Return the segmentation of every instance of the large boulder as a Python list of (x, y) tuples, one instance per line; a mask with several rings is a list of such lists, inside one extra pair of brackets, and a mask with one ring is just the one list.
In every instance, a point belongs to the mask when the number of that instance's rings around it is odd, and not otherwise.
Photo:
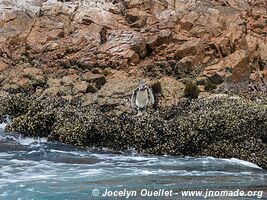
[(134, 78), (129, 76), (128, 73), (120, 71), (116, 71), (107, 79), (107, 83), (99, 90), (97, 102), (99, 105), (117, 107), (122, 111), (126, 111), (130, 109), (130, 102), (129, 102), (131, 94), (133, 90), (136, 86), (137, 82)]
[(177, 103), (182, 96), (183, 98), (183, 92), (185, 88), (185, 85), (181, 82), (180, 82), (173, 78), (169, 77), (162, 77), (159, 81), (160, 85), (162, 98), (160, 104), (163, 107), (172, 105)]
[(214, 78), (216, 77), (220, 77), (225, 78), (231, 76), (232, 76), (232, 80), (248, 80), (249, 76), (251, 72), (251, 68), (249, 64), (249, 53), (243, 50), (239, 50), (228, 56), (222, 60), (218, 63), (214, 65), (206, 67), (203, 73), (203, 75), (209, 77), (213, 82), (218, 83)]
[(140, 58), (144, 57), (146, 53), (146, 44), (144, 38), (138, 33), (134, 31), (124, 30), (114, 30), (110, 32), (108, 37), (107, 38), (107, 42), (100, 46), (98, 50), (98, 51), (106, 54), (110, 54), (119, 58), (122, 57), (122, 58), (126, 58), (131, 63), (136, 63), (138, 62)]
[(176, 59), (180, 59), (187, 56), (191, 55), (195, 55), (199, 58), (200, 62), (202, 58), (203, 59), (205, 54), (204, 47), (204, 45), (203, 40), (199, 39), (192, 39), (187, 42), (183, 44), (177, 49), (175, 53), (175, 57)]

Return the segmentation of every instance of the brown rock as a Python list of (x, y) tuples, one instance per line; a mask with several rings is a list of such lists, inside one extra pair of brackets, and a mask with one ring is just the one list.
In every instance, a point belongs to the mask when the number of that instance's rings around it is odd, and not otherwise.
[(70, 96), (68, 95), (72, 96), (73, 94), (73, 86), (71, 85), (64, 85), (58, 88), (59, 90), (59, 94), (65, 96)]
[(258, 81), (256, 82), (260, 81), (260, 76), (259, 72), (254, 72), (250, 74), (250, 79), (254, 81)]
[(130, 8), (134, 8), (138, 7), (142, 5), (142, 1), (136, 0), (130, 0), (128, 4), (129, 9)]
[[(43, 71), (41, 69), (32, 67), (28, 67), (22, 70), (24, 71), (21, 72), (21, 76), (27, 78), (29, 78), (32, 82), (33, 85), (40, 85), (45, 84), (46, 80), (46, 78), (43, 74)], [(20, 75), (19, 72), (18, 75)]]
[(192, 55), (196, 55), (201, 60), (199, 61), (203, 60), (201, 58), (203, 58), (205, 57), (205, 53), (204, 44), (202, 40), (200, 39), (193, 39), (181, 45), (177, 51), (175, 53), (175, 57), (176, 59), (180, 59), (187, 56)]
[(5, 70), (8, 66), (7, 64), (0, 60), (0, 72)]
[(87, 92), (92, 93), (96, 93), (98, 91), (98, 87), (97, 89), (96, 86), (93, 84), (88, 83), (90, 84), (88, 84)]
[(99, 3), (94, 6), (82, 6), (77, 9), (77, 12), (74, 19), (86, 25), (90, 25), (91, 23), (100, 24), (101, 24), (107, 27), (111, 27), (115, 29), (124, 28), (128, 27), (125, 25), (126, 23), (123, 17), (112, 12), (109, 12), (109, 10), (114, 10), (114, 8), (113, 4), (102, 3), (104, 4)]
[(205, 86), (203, 85), (199, 85), (197, 86), (200, 92), (205, 92)]
[(82, 97), (83, 104), (81, 105), (86, 106), (87, 106), (91, 104), (93, 104), (97, 102), (97, 95), (96, 94), (86, 93), (88, 94), (84, 94)]
[(87, 92), (88, 87), (88, 83), (85, 81), (82, 81), (74, 83), (73, 88), (74, 93), (77, 93), (75, 94), (79, 93), (83, 93)]
[(84, 73), (83, 74), (82, 76), (83, 80), (90, 81), (92, 77), (93, 75), (94, 77), (94, 73), (90, 72), (92, 71), (88, 71)]
[(19, 92), (19, 86), (15, 84), (4, 84), (2, 88), (3, 90), (9, 93), (14, 94)]
[(130, 50), (126, 51), (122, 54), (120, 55), (122, 55), (129, 60), (130, 63), (134, 63), (133, 64), (138, 62), (139, 60), (139, 56), (135, 51), (128, 49)]
[(244, 2), (237, 0), (228, 0), (227, 3), (229, 5), (234, 8), (242, 10), (246, 10), (249, 9), (250, 5), (249, 7), (249, 2), (243, 1)]
[(156, 49), (159, 46), (163, 44), (165, 44), (169, 43), (172, 37), (172, 33), (171, 30), (167, 29), (163, 29), (165, 30), (161, 30), (155, 35), (149, 36), (147, 41), (147, 45), (152, 49)]
[(257, 71), (250, 74), (250, 79), (257, 82), (262, 82), (264, 79), (267, 80), (267, 70), (262, 70), (264, 71)]
[(91, 72), (88, 72), (84, 73), (82, 77), (84, 78), (82, 79), (90, 83), (96, 83), (97, 87), (100, 87), (106, 83), (106, 79), (104, 75), (100, 74), (94, 74)]
[(211, 78), (215, 76), (218, 77), (227, 77), (232, 76), (232, 79), (235, 80), (247, 79), (249, 76), (251, 69), (249, 63), (249, 56), (247, 52), (243, 50), (238, 50), (240, 51), (237, 51), (225, 58), (223, 60), (216, 64), (205, 68), (203, 75), (208, 77)]
[(163, 97), (161, 100), (161, 106), (166, 106), (170, 105), (175, 104), (179, 101), (179, 98), (183, 97), (183, 93), (185, 86), (184, 84), (180, 82), (173, 78), (169, 77), (162, 77), (159, 81), (159, 82), (161, 86), (161, 92)]
[(259, 51), (262, 59), (266, 61), (267, 61), (267, 40), (266, 37), (264, 41), (264, 39), (259, 40)]
[(59, 95), (60, 91), (60, 88), (58, 87), (51, 87), (46, 89), (45, 89), (42, 94), (44, 96), (55, 96)]
[(254, 52), (259, 52), (261, 59), (267, 61), (267, 40), (258, 36), (250, 35), (250, 34), (246, 36), (246, 41), (248, 46), (248, 50), (253, 53)]
[(266, 83), (267, 79), (267, 70), (265, 70), (261, 72), (261, 74), (263, 78), (264, 79), (265, 79), (266, 84), (267, 82)]
[(10, 84), (5, 84), (4, 86), (5, 90), (9, 92), (12, 91), (11, 93), (24, 92), (28, 92), (33, 90), (34, 88), (34, 81), (33, 81), (28, 78), (16, 77), (11, 80), (10, 79)]
[(124, 30), (113, 30), (108, 37), (107, 42), (100, 46), (99, 48), (99, 52), (104, 52), (114, 56), (114, 60), (118, 60), (117, 58), (118, 56), (124, 58), (129, 59), (129, 62), (136, 62), (136, 61), (138, 57), (137, 56), (138, 54), (141, 58), (145, 55), (146, 51), (146, 44), (144, 38), (138, 33), (134, 31)]
[(187, 14), (181, 19), (180, 23), (183, 29), (184, 29), (189, 31), (193, 26), (195, 22), (199, 19), (200, 15), (200, 14), (195, 11), (193, 11)]
[(159, 13), (167, 9), (168, 5), (168, 2), (166, 0), (162, 0), (160, 1), (153, 1), (155, 2), (149, 1), (143, 1), (145, 2), (144, 5), (149, 7), (150, 9), (152, 6), (153, 10), (153, 13)]
[(68, 75), (63, 77), (61, 81), (62, 81), (63, 84), (68, 85), (72, 84), (76, 81), (78, 80), (79, 76), (75, 74), (71, 74), (73, 75)]
[(70, 101), (74, 99), (74, 97), (70, 95), (65, 95), (67, 96), (62, 96), (63, 99)]
[(100, 68), (93, 68), (91, 71), (92, 73), (97, 74), (102, 74), (103, 70)]
[(30, 79), (26, 78), (20, 78), (18, 79), (13, 79), (12, 82), (16, 84), (20, 87), (27, 87), (31, 85), (32, 85), (32, 81)]
[[(228, 77), (239, 80), (250, 76), (250, 61), (253, 68), (251, 76), (255, 81), (267, 76), (263, 73), (266, 68), (267, 55), (266, 50), (266, 8), (265, 0), (242, 2), (238, 0), (209, 0), (191, 2), (180, 0), (176, 1), (172, 0), (134, 0), (124, 1), (96, 0), (88, 1), (84, 4), (75, 5), (76, 1), (51, 1), (35, 0), (25, 1), (27, 7), (21, 8), (12, 1), (0, 1), (0, 13), (6, 13), (0, 19), (0, 74), (5, 78), (0, 85), (10, 91), (20, 92), (30, 88), (37, 89), (44, 94), (59, 95), (66, 97), (76, 95), (94, 94), (93, 100), (87, 101), (102, 104), (111, 104), (127, 110), (127, 100), (139, 78), (159, 79), (163, 76), (166, 80), (162, 79), (164, 87), (177, 87), (181, 85), (168, 77), (174, 75), (188, 81), (188, 76), (201, 72), (202, 66), (211, 65), (205, 69), (203, 74), (213, 82), (219, 84)], [(162, 105), (168, 104), (181, 96), (170, 97), (174, 92), (165, 89), (166, 101), (162, 99)], [(198, 80), (203, 86), (202, 80)]]
[(125, 18), (128, 23), (129, 23), (131, 27), (140, 28), (144, 27), (146, 25), (147, 17), (148, 19), (148, 14), (145, 12), (139, 9), (135, 8), (134, 9), (130, 9), (126, 14)]
[(134, 77), (129, 77), (127, 72), (121, 71), (114, 71), (113, 75), (108, 78), (106, 84), (102, 86), (98, 93), (98, 104), (103, 105), (109, 105), (124, 106), (123, 110), (129, 110), (130, 108), (130, 104), (129, 100), (132, 92), (133, 90), (136, 86), (138, 81), (134, 80)]
[(174, 71), (175, 69), (175, 74), (180, 78), (184, 78), (190, 74), (193, 70), (193, 65), (195, 64), (195, 60), (197, 60), (192, 56), (188, 56), (183, 58), (175, 65)]
[(58, 79), (49, 78), (47, 81), (47, 85), (50, 87), (60, 87), (61, 85), (61, 81), (62, 80)]

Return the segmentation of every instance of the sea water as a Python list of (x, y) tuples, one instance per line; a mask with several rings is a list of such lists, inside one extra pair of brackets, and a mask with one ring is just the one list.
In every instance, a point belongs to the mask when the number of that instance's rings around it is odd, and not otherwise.
[[(47, 142), (45, 138), (25, 138), (18, 134), (5, 134), (4, 129), (6, 124), (2, 123), (0, 126), (0, 200), (80, 200), (103, 199), (221, 199), (267, 199), (267, 171), (262, 169), (256, 165), (251, 163), (233, 158), (231, 159), (221, 159), (210, 157), (180, 157), (141, 155), (133, 151), (114, 153), (106, 149), (102, 150), (79, 149), (73, 146), (56, 143)], [(235, 196), (233, 197), (209, 196), (205, 198), (205, 193), (211, 192), (215, 195), (214, 191), (251, 192), (249, 196), (244, 197)], [(181, 194), (185, 191), (203, 191), (202, 197), (185, 197)], [(256, 193), (251, 196), (252, 192)]]

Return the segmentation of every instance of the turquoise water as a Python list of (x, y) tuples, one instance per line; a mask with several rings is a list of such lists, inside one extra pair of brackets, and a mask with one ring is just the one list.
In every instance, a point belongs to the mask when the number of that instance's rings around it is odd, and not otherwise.
[[(216, 159), (211, 157), (193, 158), (188, 157), (184, 158), (161, 156), (148, 156), (140, 155), (132, 151), (126, 152), (119, 154), (115, 154), (107, 150), (96, 151), (90, 150), (82, 150), (71, 146), (55, 143), (49, 143), (43, 138), (39, 139), (23, 138), (19, 135), (6, 135), (3, 130), (5, 124), (0, 124), (0, 200), (65, 200), (114, 199), (126, 199), (126, 197), (102, 197), (106, 190), (115, 191), (119, 190), (136, 191), (137, 196), (128, 197), (131, 199), (205, 199), (202, 197), (181, 197), (181, 191), (186, 190), (199, 190), (203, 191), (212, 190), (229, 190), (262, 191), (261, 199), (267, 199), (267, 171), (266, 171), (251, 163), (235, 159)], [(142, 197), (140, 193), (143, 189), (150, 191), (156, 191), (160, 189), (168, 191), (173, 190), (172, 196), (160, 197)], [(210, 197), (207, 199), (258, 199), (259, 195), (251, 197)], [(93, 196), (92, 191), (96, 192), (97, 188), (99, 196)]]

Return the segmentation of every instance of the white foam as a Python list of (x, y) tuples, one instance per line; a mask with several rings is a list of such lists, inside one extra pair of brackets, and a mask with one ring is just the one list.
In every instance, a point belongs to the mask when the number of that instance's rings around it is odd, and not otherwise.
[(157, 173), (157, 171), (153, 170), (146, 170), (140, 169), (136, 169), (133, 171), (121, 174), (123, 176), (143, 176), (156, 175)]
[(262, 168), (255, 164), (250, 162), (234, 158), (228, 159), (219, 158), (209, 157), (189, 157), (181, 158), (171, 157), (167, 157), (167, 158), (155, 160), (152, 159), (147, 161), (147, 166), (159, 165), (166, 166), (178, 166), (182, 167), (186, 166), (190, 166), (190, 163), (192, 163), (192, 165), (197, 165), (201, 164), (204, 166), (209, 165), (213, 165), (213, 163), (224, 162), (226, 163), (224, 164), (230, 163), (246, 166), (251, 168), (262, 169)]
[(0, 189), (7, 186), (7, 185), (4, 184), (0, 184)]
[(100, 159), (108, 160), (121, 161), (158, 161), (158, 158), (156, 157), (137, 156), (128, 156), (120, 155), (104, 154), (93, 154), (91, 155)]
[(11, 157), (15, 155), (16, 154), (4, 153), (6, 152), (1, 152), (0, 154), (0, 158), (2, 158)]
[(7, 125), (7, 123), (0, 123), (0, 130), (4, 131), (4, 130)]
[(89, 169), (86, 171), (85, 171), (78, 173), (82, 176), (96, 176), (102, 174), (106, 174), (106, 171), (101, 169)]
[(0, 194), (0, 197), (4, 197), (8, 196), (8, 193), (6, 192), (2, 192), (4, 193)]
[[(200, 171), (192, 170), (194, 171), (182, 170), (165, 170), (159, 169), (160, 170), (151, 169), (139, 169), (136, 168), (130, 172), (128, 172), (120, 175), (128, 176), (132, 176), (136, 175), (140, 176), (159, 175), (186, 176), (216, 176), (214, 177), (221, 176), (237, 176), (241, 173), (237, 172), (233, 172), (219, 171)], [(248, 173), (247, 173), (243, 175), (252, 175)]]
[(262, 169), (262, 168), (255, 164), (250, 162), (234, 158), (230, 158), (232, 159), (221, 159), (223, 160), (234, 163), (241, 165), (247, 166), (253, 168)]
[(35, 138), (25, 137), (25, 138), (20, 135), (19, 134), (19, 138), (16, 141), (18, 144), (27, 146), (29, 145), (40, 146), (40, 144), (48, 142), (47, 141), (47, 139), (45, 138)]
[(47, 180), (57, 179), (60, 172), (59, 169), (62, 170), (60, 165), (59, 167), (57, 163), (55, 163), (47, 161), (39, 161), (19, 160), (14, 159), (9, 161), (9, 165), (2, 168), (1, 169), (1, 173), (2, 177), (1, 179), (1, 183), (21, 183), (20, 187), (24, 187), (24, 184), (21, 184), (24, 182), (36, 181)]
[(72, 151), (67, 151), (59, 150), (51, 149), (50, 152), (54, 153), (69, 154), (77, 156), (82, 156), (82, 157), (86, 156), (86, 154), (82, 152), (76, 151), (78, 152)]
[(12, 172), (13, 170), (14, 169), (10, 166), (1, 166), (1, 172), (8, 172), (8, 171)]
[(34, 188), (27, 188), (27, 191), (32, 192), (34, 191)]
[(142, 170), (141, 173), (143, 175), (153, 175), (158, 173), (156, 171)]

